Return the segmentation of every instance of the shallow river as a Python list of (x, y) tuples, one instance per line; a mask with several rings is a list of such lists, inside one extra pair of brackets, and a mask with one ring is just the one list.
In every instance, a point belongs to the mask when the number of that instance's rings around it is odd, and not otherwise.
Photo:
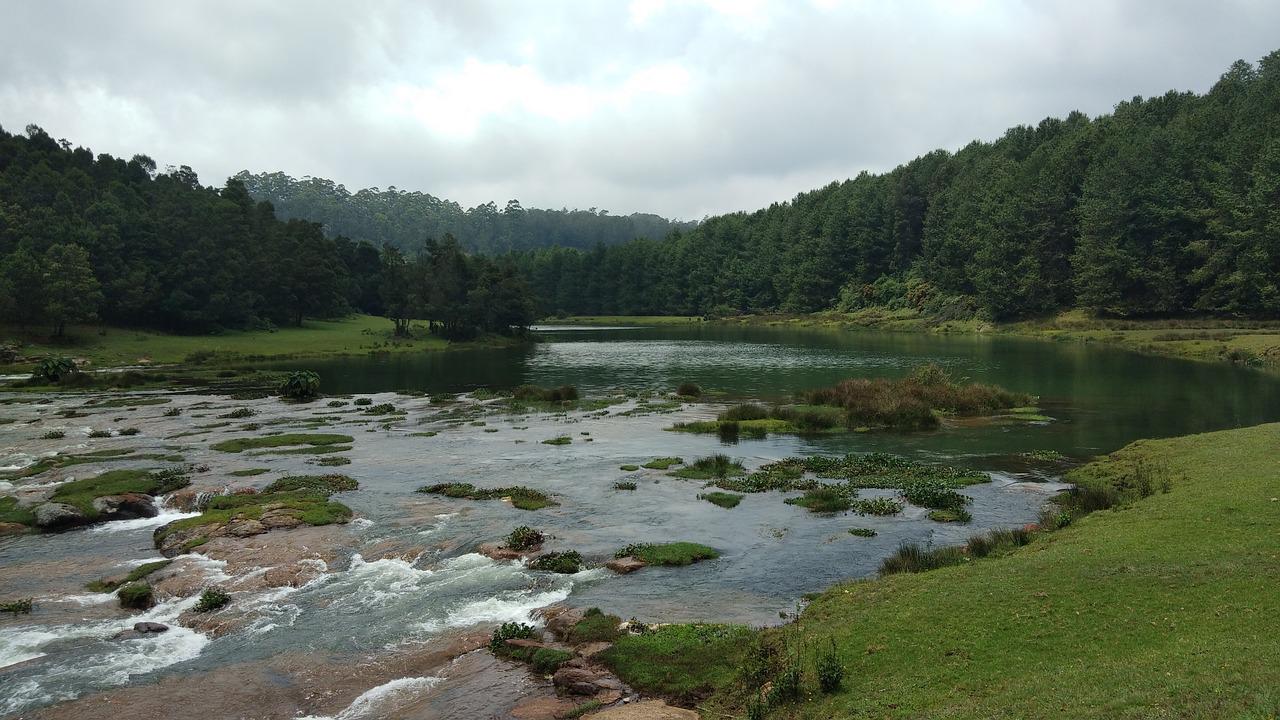
[[(329, 394), (360, 394), (409, 412), (386, 428), (358, 414), (343, 415), (323, 431), (354, 435), (349, 465), (333, 469), (358, 479), (361, 489), (336, 497), (356, 512), (324, 570), (299, 587), (245, 589), (234, 597), (243, 621), (219, 636), (179, 627), (152, 639), (123, 642), (110, 637), (140, 618), (116, 609), (113, 596), (86, 593), (83, 583), (157, 557), (150, 532), (180, 514), (53, 535), (0, 538), (0, 599), (34, 596), (36, 612), (0, 622), (0, 714), (19, 713), (117, 688), (203, 686), (227, 697), (208, 717), (243, 715), (234, 698), (278, 694), (282, 699), (256, 705), (256, 717), (502, 717), (522, 683), (537, 683), (506, 667), (381, 661), (382, 657), (417, 657), (472, 630), (507, 620), (529, 621), (532, 610), (561, 600), (648, 621), (711, 620), (768, 625), (794, 609), (803, 594), (874, 572), (881, 558), (903, 542), (954, 543), (983, 528), (1029, 523), (1058, 486), (1051, 472), (1017, 457), (1023, 451), (1054, 450), (1075, 459), (1113, 450), (1134, 439), (1219, 429), (1280, 419), (1280, 379), (1249, 370), (1134, 355), (1100, 346), (952, 336), (693, 327), (669, 329), (546, 330), (534, 347), (304, 362), (320, 373)], [(894, 376), (924, 362), (938, 362), (955, 375), (1034, 394), (1052, 422), (948, 427), (935, 432), (779, 437), (723, 445), (716, 437), (665, 432), (674, 421), (712, 417), (724, 403), (742, 398), (775, 399), (851, 376)], [(698, 457), (724, 451), (752, 467), (783, 456), (875, 451), (971, 466), (989, 472), (994, 482), (964, 489), (974, 500), (970, 525), (935, 524), (914, 507), (897, 517), (818, 516), (784, 503), (778, 493), (750, 495), (730, 511), (696, 499), (703, 483), (672, 478), (658, 470), (620, 471), (658, 456)], [(261, 486), (283, 474), (322, 472), (303, 455), (250, 456), (213, 451), (208, 444), (245, 433), (236, 426), (196, 430), (225, 408), (250, 407), (259, 423), (279, 419), (286, 430), (314, 416), (354, 410), (182, 395), (165, 405), (95, 411), (67, 421), (56, 410), (84, 405), (83, 396), (0, 406), (0, 451), (0, 466), (21, 466), (42, 455), (126, 447), (148, 452), (181, 452), (187, 462), (210, 468), (194, 477), (199, 487)], [(665, 414), (627, 414), (634, 402), (564, 416), (491, 414), (457, 423), (440, 420), (428, 398), (394, 394), (398, 390), (458, 393), (523, 384), (574, 384), (588, 397), (620, 389), (666, 391), (687, 380), (716, 392), (713, 400)], [(597, 563), (632, 541), (690, 540), (721, 549), (722, 558), (685, 568), (650, 568), (622, 577), (598, 568), (567, 576), (533, 572), (518, 562), (495, 562), (474, 551), (524, 523), (552, 534), (547, 550), (575, 549)], [(521, 484), (550, 492), (560, 505), (529, 513), (497, 502), (454, 500), (413, 493), (421, 485), (448, 481), (488, 486)], [(120, 467), (146, 467), (156, 463), (122, 461), (50, 471), (28, 482), (46, 483)], [(205, 584), (238, 582), (217, 562), (195, 555), (184, 558)], [(143, 617), (172, 624), (195, 598), (164, 601)], [(137, 426), (138, 436), (89, 439), (88, 431)], [(272, 471), (253, 478), (232, 478), (226, 473), (253, 466)], [(309, 692), (303, 677), (336, 688), (328, 694)], [(852, 526), (875, 528), (874, 539), (849, 536)], [(616, 491), (611, 485), (622, 478), (637, 482), (637, 491)], [(540, 441), (567, 433), (574, 443), (555, 447)], [(64, 429), (64, 440), (39, 440), (50, 429)], [(343, 670), (368, 665), (363, 679)], [(170, 407), (186, 408), (178, 418), (162, 415)]]

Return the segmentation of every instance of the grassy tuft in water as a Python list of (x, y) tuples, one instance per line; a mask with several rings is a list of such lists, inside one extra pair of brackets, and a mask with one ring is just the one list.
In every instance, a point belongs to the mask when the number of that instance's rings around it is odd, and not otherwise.
[(693, 705), (716, 690), (729, 686), (736, 678), (738, 668), (745, 658), (752, 631), (745, 626), (699, 624), (662, 626), (645, 633), (621, 637), (613, 645), (598, 656), (623, 682), (639, 691), (669, 698), (680, 704)]
[(701, 458), (671, 474), (676, 477), (687, 479), (710, 480), (745, 475), (746, 471), (740, 462), (732, 459), (723, 453), (712, 456)]
[(231, 453), (238, 453), (248, 450), (285, 447), (302, 445), (315, 447), (320, 446), (347, 445), (355, 441), (352, 436), (336, 434), (299, 434), (284, 434), (230, 439), (212, 445), (211, 449)]
[(515, 508), (526, 510), (535, 510), (557, 504), (548, 496), (540, 491), (521, 486), (502, 487), (489, 489), (478, 488), (468, 483), (443, 483), (435, 485), (421, 487), (416, 491), (422, 493), (443, 495), (447, 497), (480, 500), (509, 498)]
[(315, 491), (329, 494), (358, 489), (358, 482), (349, 476), (340, 474), (287, 476), (274, 481), (264, 488), (262, 492), (269, 493), (300, 491)]
[(673, 542), (671, 543), (639, 543), (626, 546), (615, 553), (615, 558), (634, 557), (650, 565), (671, 566), (686, 566), (702, 560), (719, 558), (719, 553), (714, 549), (701, 544), (686, 542)]
[(656, 458), (644, 464), (642, 467), (649, 469), (666, 470), (675, 465), (683, 464), (683, 459), (679, 457), (664, 457), (660, 458)]
[(563, 551), (546, 553), (529, 561), (529, 567), (534, 570), (566, 574), (577, 573), (582, 567), (582, 559), (578, 551)]
[(124, 577), (120, 579), (103, 579), (92, 581), (85, 586), (88, 591), (101, 593), (113, 592), (122, 585), (140, 580), (155, 572), (168, 566), (173, 561), (169, 560), (162, 560), (141, 565), (135, 568)]
[(744, 496), (739, 494), (717, 491), (707, 493), (699, 494), (697, 498), (705, 500), (723, 508), (731, 509), (737, 506), (741, 501)]

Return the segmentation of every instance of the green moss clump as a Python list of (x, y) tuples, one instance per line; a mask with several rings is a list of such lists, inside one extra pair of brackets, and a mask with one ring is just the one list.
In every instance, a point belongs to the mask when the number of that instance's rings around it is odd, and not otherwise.
[(353, 436), (334, 434), (281, 434), (269, 436), (233, 439), (220, 442), (210, 446), (215, 450), (231, 453), (239, 453), (246, 450), (305, 445), (314, 447), (319, 446), (348, 445), (354, 442)]
[(625, 464), (620, 466), (620, 470), (627, 472), (632, 472), (637, 471), (641, 468), (637, 465), (631, 464)]
[(668, 697), (683, 705), (693, 705), (717, 690), (729, 687), (736, 679), (751, 644), (752, 632), (748, 627), (732, 625), (689, 624), (664, 626), (642, 634), (621, 637), (598, 657), (627, 685), (643, 692)]
[(264, 493), (290, 492), (302, 490), (323, 492), (327, 494), (354, 490), (358, 489), (358, 482), (349, 476), (340, 474), (287, 476), (273, 482), (263, 489)]
[(116, 580), (102, 579), (88, 583), (86, 587), (89, 591), (102, 593), (112, 592), (123, 585), (140, 580), (155, 572), (168, 566), (173, 561), (169, 560), (162, 560), (141, 565), (135, 568), (122, 579)]
[(243, 469), (229, 472), (228, 474), (235, 477), (252, 477), (270, 472), (270, 468), (252, 468), (248, 469)]
[(219, 588), (210, 588), (203, 591), (199, 599), (193, 608), (194, 612), (201, 613), (210, 612), (220, 609), (230, 603), (231, 599), (230, 594)]
[(643, 467), (649, 469), (666, 470), (675, 465), (683, 464), (683, 459), (678, 457), (664, 457), (660, 458), (656, 458), (644, 464)]
[(562, 435), (551, 439), (543, 440), (542, 444), (557, 446), (567, 445), (572, 443), (572, 437), (567, 435)]
[(21, 524), (29, 526), (34, 525), (35, 519), (33, 514), (28, 508), (19, 507), (17, 498), (10, 496), (4, 496), (0, 498), (0, 522)]
[(137, 581), (125, 585), (119, 589), (118, 594), (119, 603), (122, 608), (142, 610), (148, 609), (155, 604), (152, 587), (145, 581)]
[(669, 566), (686, 566), (702, 560), (719, 558), (719, 551), (704, 545), (687, 542), (673, 542), (671, 543), (642, 543), (629, 545), (617, 551), (615, 557), (620, 558), (630, 556), (650, 565)]
[(509, 498), (515, 508), (525, 510), (535, 510), (557, 504), (547, 495), (539, 491), (521, 486), (502, 487), (489, 489), (478, 488), (469, 483), (445, 483), (418, 488), (417, 492), (428, 494), (437, 494), (449, 497), (476, 500), (484, 500)]
[(852, 500), (849, 489), (838, 486), (821, 486), (809, 490), (801, 497), (787, 499), (785, 503), (803, 507), (814, 513), (829, 513), (842, 512), (848, 510), (852, 507)]
[(745, 469), (739, 461), (735, 461), (723, 454), (719, 454), (699, 459), (671, 474), (676, 477), (687, 479), (708, 480), (746, 475)]
[(576, 551), (564, 551), (558, 552), (546, 553), (535, 558), (529, 562), (529, 567), (534, 570), (566, 574), (578, 573), (582, 566), (582, 560), (580, 554)]
[(698, 498), (705, 500), (723, 508), (731, 509), (737, 506), (741, 501), (744, 496), (739, 494), (717, 491), (710, 492), (698, 495)]

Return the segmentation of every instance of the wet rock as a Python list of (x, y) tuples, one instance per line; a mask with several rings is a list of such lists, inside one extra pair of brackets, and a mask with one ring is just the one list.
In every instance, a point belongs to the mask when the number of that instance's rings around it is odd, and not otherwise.
[(190, 512), (194, 511), (198, 508), (200, 496), (205, 492), (192, 487), (187, 487), (171, 493), (167, 496), (169, 506), (185, 512)]
[(134, 623), (133, 631), (144, 634), (162, 633), (168, 631), (169, 627), (161, 623), (146, 621)]
[(269, 529), (262, 523), (256, 520), (248, 519), (243, 520), (234, 521), (227, 526), (224, 534), (234, 537), (244, 538), (264, 533)]
[(155, 517), (158, 513), (154, 500), (150, 495), (139, 493), (123, 493), (125, 494), (98, 497), (93, 500), (93, 508), (99, 515), (100, 519), (108, 521)]
[(504, 641), (505, 645), (515, 648), (540, 649), (549, 649), (553, 647), (552, 645), (536, 640), (520, 638), (511, 638)]
[(42, 529), (49, 530), (63, 529), (87, 524), (88, 520), (78, 508), (64, 503), (45, 503), (35, 507), (34, 512), (36, 526)]
[(577, 699), (554, 697), (538, 697), (525, 700), (516, 705), (510, 712), (511, 717), (517, 720), (559, 720), (568, 716), (580, 705), (581, 701)]
[(628, 574), (646, 566), (646, 563), (634, 557), (626, 556), (627, 557), (613, 559), (606, 562), (605, 566), (616, 573), (621, 574)]
[(477, 549), (477, 553), (498, 561), (518, 560), (530, 555), (535, 554), (541, 550), (541, 544), (525, 551), (518, 551), (499, 544), (483, 544)]
[(323, 564), (312, 562), (295, 562), (289, 564), (271, 567), (262, 576), (263, 582), (266, 587), (300, 587), (315, 578), (325, 573), (326, 569)]
[(0, 536), (15, 535), (24, 534), (30, 530), (28, 526), (18, 523), (1, 522), (0, 525)]

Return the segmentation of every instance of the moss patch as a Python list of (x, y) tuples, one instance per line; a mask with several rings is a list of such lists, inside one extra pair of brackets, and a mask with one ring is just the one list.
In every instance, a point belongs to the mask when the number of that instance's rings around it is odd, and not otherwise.
[(710, 492), (698, 495), (698, 498), (705, 500), (722, 508), (731, 509), (737, 506), (741, 501), (744, 496), (739, 494), (717, 491)]
[(644, 464), (643, 467), (649, 469), (666, 470), (675, 465), (683, 464), (683, 459), (679, 457), (664, 457), (660, 458), (656, 458)]
[(140, 580), (155, 572), (168, 566), (173, 561), (169, 560), (162, 560), (141, 565), (135, 568), (124, 577), (120, 579), (102, 579), (90, 582), (85, 586), (89, 591), (102, 593), (112, 592), (123, 585)]
[(303, 445), (317, 447), (315, 446), (350, 445), (354, 440), (353, 436), (334, 434), (283, 434), (270, 436), (231, 439), (217, 443), (211, 446), (214, 450), (231, 453), (239, 453), (247, 450), (285, 447)]
[(509, 498), (514, 507), (525, 510), (537, 510), (557, 503), (544, 493), (533, 489), (521, 486), (513, 486), (488, 489), (476, 487), (468, 483), (446, 483), (418, 488), (417, 492), (428, 494), (436, 494), (454, 498), (462, 498), (474, 500), (485, 500)]
[(630, 544), (616, 552), (615, 557), (620, 558), (629, 556), (634, 557), (650, 565), (669, 566), (686, 566), (702, 560), (719, 558), (719, 553), (715, 549), (700, 544), (687, 542)]

